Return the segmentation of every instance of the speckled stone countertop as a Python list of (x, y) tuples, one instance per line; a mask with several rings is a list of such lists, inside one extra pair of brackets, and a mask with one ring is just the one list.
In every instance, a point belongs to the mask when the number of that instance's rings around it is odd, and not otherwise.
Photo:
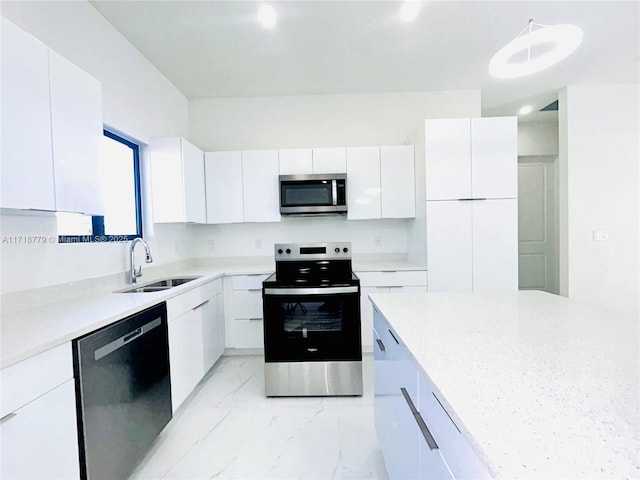
[(491, 472), (502, 478), (640, 478), (640, 342), (638, 318), (609, 312), (593, 306), (542, 292), (523, 291), (481, 293), (371, 294), (369, 299), (397, 331), (421, 370), (434, 384), (446, 409)]

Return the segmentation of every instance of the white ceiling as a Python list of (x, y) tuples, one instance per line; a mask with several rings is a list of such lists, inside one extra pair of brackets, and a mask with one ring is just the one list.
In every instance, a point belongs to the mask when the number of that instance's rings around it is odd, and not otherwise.
[[(640, 78), (640, 1), (424, 1), (417, 21), (407, 25), (398, 18), (399, 1), (327, 1), (272, 1), (279, 17), (277, 27), (270, 31), (260, 27), (255, 20), (259, 1), (96, 1), (91, 2), (107, 19), (189, 98), (267, 96), (470, 89), (482, 89), (483, 114), (512, 114), (527, 100), (540, 109), (556, 98), (556, 91), (565, 85), (607, 83), (638, 83)], [(496, 80), (488, 76), (488, 63), (493, 54), (526, 27), (529, 18), (541, 24), (574, 23), (584, 30), (584, 42), (573, 55), (555, 67), (524, 79)]]

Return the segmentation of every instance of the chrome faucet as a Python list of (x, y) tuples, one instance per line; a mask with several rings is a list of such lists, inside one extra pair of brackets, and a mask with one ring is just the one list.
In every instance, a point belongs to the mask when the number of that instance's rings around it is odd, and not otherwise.
[(131, 242), (130, 247), (130, 267), (131, 265), (130, 278), (132, 284), (137, 283), (137, 278), (142, 276), (141, 265), (136, 271), (135, 264), (134, 253), (135, 247), (138, 243), (142, 243), (145, 249), (146, 259), (146, 263), (150, 263), (153, 261), (150, 250), (149, 246), (146, 241), (141, 238), (142, 237), (137, 237)]

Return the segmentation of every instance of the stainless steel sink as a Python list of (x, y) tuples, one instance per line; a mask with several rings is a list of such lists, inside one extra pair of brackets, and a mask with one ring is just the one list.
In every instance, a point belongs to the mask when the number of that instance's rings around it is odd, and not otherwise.
[(181, 277), (169, 278), (155, 281), (147, 284), (139, 285), (116, 291), (116, 293), (137, 293), (156, 292), (166, 290), (189, 282), (196, 279), (200, 278), (200, 276), (190, 276), (188, 277)]

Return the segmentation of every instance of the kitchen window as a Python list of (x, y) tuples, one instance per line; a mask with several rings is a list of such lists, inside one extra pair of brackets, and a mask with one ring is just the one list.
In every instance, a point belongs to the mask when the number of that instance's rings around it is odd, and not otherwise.
[(57, 212), (59, 243), (110, 242), (130, 241), (137, 237), (142, 237), (142, 222), (140, 158), (138, 145), (108, 130), (104, 130), (100, 151), (101, 181), (103, 192), (104, 216)]

